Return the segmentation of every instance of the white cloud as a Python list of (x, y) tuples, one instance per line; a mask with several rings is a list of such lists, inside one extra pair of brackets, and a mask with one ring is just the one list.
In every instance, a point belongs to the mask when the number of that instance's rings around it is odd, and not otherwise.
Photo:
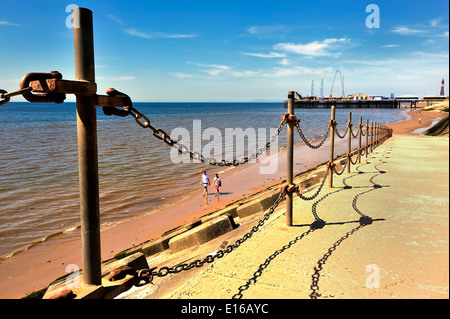
[(251, 77), (258, 76), (260, 73), (260, 71), (255, 71), (245, 70), (243, 71), (232, 71), (230, 74), (235, 77)]
[(430, 20), (430, 22), (429, 22), (432, 27), (434, 27), (438, 26), (440, 22), (442, 19), (443, 18), (438, 18)]
[(229, 67), (224, 65), (210, 64), (196, 64), (199, 66), (213, 68), (224, 70), (227, 70), (231, 68)]
[(413, 29), (406, 26), (398, 26), (393, 28), (392, 32), (402, 35), (407, 35), (422, 34), (427, 32), (426, 30), (420, 29)]
[(230, 69), (230, 67), (224, 65), (210, 64), (206, 64), (195, 63), (197, 66), (209, 68), (205, 70), (199, 70), (200, 72), (204, 72), (216, 77), (223, 72)]
[(98, 75), (97, 80), (102, 80), (119, 81), (130, 81), (135, 79), (137, 77), (133, 76), (117, 76), (109, 77), (99, 76)]
[(281, 32), (285, 32), (287, 28), (283, 25), (276, 25), (274, 26), (251, 26), (246, 29), (247, 32), (253, 35), (260, 35), (258, 36), (265, 35), (273, 35), (277, 34)]
[(183, 79), (184, 78), (193, 78), (194, 76), (195, 75), (178, 72), (176, 73), (172, 73), (175, 77)]
[(118, 18), (115, 15), (109, 14), (108, 13), (107, 17), (119, 24), (123, 26), (127, 25), (126, 24), (126, 23), (122, 21), (122, 20)]
[(246, 55), (258, 57), (265, 58), (281, 58), (286, 56), (285, 54), (274, 52), (270, 52), (269, 54), (255, 53), (245, 53), (245, 52), (242, 54)]
[(0, 21), (0, 27), (1, 25), (10, 26), (20, 26), (19, 24), (13, 23), (3, 20), (4, 21)]
[(130, 35), (147, 39), (154, 38), (189, 38), (198, 37), (198, 35), (192, 34), (172, 34), (160, 32), (156, 32), (148, 33), (142, 32), (136, 29), (126, 29), (125, 32), (126, 33)]
[(389, 44), (387, 45), (383, 45), (380, 47), (387, 48), (398, 47), (401, 45), (397, 44)]
[(322, 41), (314, 41), (306, 44), (284, 43), (275, 44), (274, 49), (279, 50), (290, 52), (302, 55), (313, 56), (326, 56), (333, 55), (332, 51), (338, 49), (340, 44), (346, 43), (350, 42), (350, 39), (346, 37), (342, 38), (332, 38), (326, 39)]
[(285, 58), (283, 59), (279, 62), (278, 63), (282, 65), (285, 65), (286, 66), (290, 64), (289, 60)]

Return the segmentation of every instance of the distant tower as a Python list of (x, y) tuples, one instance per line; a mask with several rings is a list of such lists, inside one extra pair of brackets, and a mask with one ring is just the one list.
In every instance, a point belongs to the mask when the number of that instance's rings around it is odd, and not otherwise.
[(321, 80), (320, 93), (320, 97), (323, 98), (323, 70), (322, 68)]
[(441, 84), (440, 95), (442, 96), (446, 95), (444, 93), (444, 82), (445, 84), (444, 79), (443, 77)]
[(315, 96), (314, 95), (314, 71), (312, 71), (312, 76), (311, 91), (311, 97)]

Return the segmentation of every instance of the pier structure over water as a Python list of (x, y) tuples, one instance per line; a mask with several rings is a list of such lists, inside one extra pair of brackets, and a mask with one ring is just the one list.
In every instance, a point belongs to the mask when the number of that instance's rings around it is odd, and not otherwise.
[[(447, 97), (435, 96), (425, 96), (422, 100), (417, 97), (399, 97), (392, 99), (371, 99), (373, 100), (365, 99), (356, 99), (352, 100), (348, 99), (307, 99), (309, 98), (301, 99), (295, 99), (294, 104), (294, 108), (309, 108), (328, 109), (334, 106), (339, 109), (368, 108), (381, 108), (394, 109), (404, 107), (408, 107), (412, 108), (419, 107), (428, 106), (434, 103), (440, 102), (448, 98)], [(288, 101), (284, 99), (284, 108), (287, 108)]]

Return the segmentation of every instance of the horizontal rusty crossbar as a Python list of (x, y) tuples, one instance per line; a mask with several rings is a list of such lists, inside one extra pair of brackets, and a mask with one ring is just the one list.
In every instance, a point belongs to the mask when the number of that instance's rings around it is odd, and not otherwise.
[(89, 95), (95, 95), (98, 97), (95, 105), (105, 107), (126, 107), (132, 106), (131, 99), (127, 95), (123, 94), (112, 96), (113, 95), (96, 95), (98, 85), (94, 82), (69, 80), (52, 78), (50, 79), (32, 80), (29, 84), (33, 92), (57, 93), (62, 94)]
[(97, 84), (93, 82), (83, 81), (78, 81), (59, 79), (46, 79), (45, 81), (39, 80), (31, 81), (30, 86), (33, 92), (49, 92), (56, 93), (88, 95), (92, 95), (96, 94), (97, 88)]

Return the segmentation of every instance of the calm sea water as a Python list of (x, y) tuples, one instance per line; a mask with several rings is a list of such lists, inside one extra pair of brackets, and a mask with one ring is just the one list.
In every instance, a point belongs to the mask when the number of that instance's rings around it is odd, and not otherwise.
[[(67, 231), (79, 226), (78, 168), (75, 103), (53, 104), (36, 104), (15, 102), (0, 107), (0, 256), (5, 257), (52, 234)], [(203, 164), (189, 163), (172, 164), (169, 147), (153, 137), (150, 130), (140, 128), (131, 117), (122, 118), (105, 116), (98, 108), (98, 137), (99, 159), (100, 197), (102, 227), (106, 227), (119, 221), (143, 214), (180, 199), (187, 192), (199, 187), (200, 173), (205, 168), (211, 173), (223, 170)], [(195, 120), (201, 120), (201, 134), (208, 128), (217, 128), (221, 133), (224, 142), (226, 128), (254, 128), (256, 132), (266, 132), (257, 138), (265, 141), (269, 138), (270, 128), (277, 128), (280, 123), (280, 116), (286, 112), (282, 103), (134, 103), (134, 107), (150, 119), (152, 125), (169, 133), (176, 128), (185, 128), (192, 138)], [(307, 137), (318, 137), (324, 132), (330, 117), (330, 110), (296, 110), (296, 114), (301, 120), (302, 129)], [(403, 120), (406, 114), (399, 110), (377, 109), (355, 110), (351, 113), (356, 124), (361, 117), (382, 123)], [(343, 133), (349, 110), (336, 110), (336, 117)], [(278, 143), (281, 147), (286, 144), (286, 130), (281, 133)], [(228, 154), (233, 150), (233, 145), (226, 145), (223, 150)], [(241, 157), (245, 154), (235, 154), (230, 157)], [(204, 140), (202, 148), (210, 141)]]

